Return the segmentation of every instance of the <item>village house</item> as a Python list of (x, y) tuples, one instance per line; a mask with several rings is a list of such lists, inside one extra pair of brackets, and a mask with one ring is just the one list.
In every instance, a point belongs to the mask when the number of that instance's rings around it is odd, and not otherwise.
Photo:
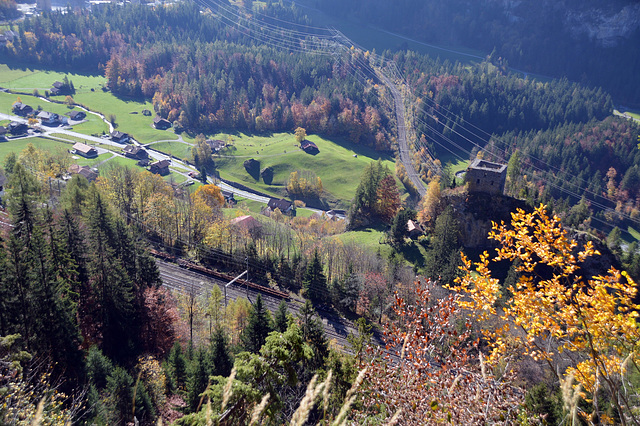
[(267, 206), (270, 211), (275, 211), (276, 208), (280, 210), (284, 214), (291, 214), (293, 211), (293, 203), (289, 201), (284, 199), (280, 199), (270, 198), (269, 202), (268, 202)]
[(420, 224), (412, 220), (408, 220), (407, 225), (407, 231), (410, 238), (416, 238), (423, 234), (423, 232), (422, 228)]
[(137, 160), (141, 160), (148, 159), (148, 152), (141, 147), (132, 145), (127, 145), (123, 150), (125, 156), (129, 158), (132, 158)]
[(235, 205), (237, 202), (234, 197), (234, 193), (229, 191), (222, 190), (221, 192), (224, 198), (226, 203), (230, 205)]
[(506, 173), (507, 165), (487, 161), (482, 159), (476, 158), (467, 169), (465, 176), (465, 180), (468, 184), (468, 192), (481, 192), (491, 194), (502, 194), (503, 192), (506, 179)]
[(316, 144), (312, 142), (307, 140), (303, 140), (300, 145), (301, 149), (305, 151), (306, 153), (315, 155), (315, 154), (319, 153), (319, 150)]
[(66, 114), (71, 120), (76, 121), (80, 121), (85, 119), (87, 114), (83, 111), (74, 110), (67, 113)]
[(250, 235), (255, 236), (262, 230), (262, 226), (258, 220), (253, 217), (249, 215), (245, 215), (232, 219), (230, 222), (231, 225), (237, 228), (247, 231)]
[(15, 121), (13, 121), (9, 124), (8, 129), (9, 133), (10, 133), (14, 136), (19, 135), (26, 134), (28, 130), (28, 126), (27, 124)]
[(169, 168), (170, 162), (170, 160), (161, 160), (150, 164), (150, 169), (148, 170), (152, 173), (158, 174), (163, 176), (169, 174), (170, 172)]
[(17, 102), (13, 104), (12, 109), (15, 114), (21, 116), (25, 117), (33, 113), (33, 108), (30, 106), (21, 102)]
[(148, 109), (143, 109), (142, 112), (143, 116), (150, 116), (152, 115), (150, 110)]
[(78, 155), (88, 158), (94, 158), (98, 156), (98, 152), (97, 149), (81, 142), (78, 142), (73, 145), (71, 152)]
[(69, 167), (68, 171), (71, 176), (77, 174), (83, 176), (90, 182), (94, 181), (98, 177), (98, 173), (94, 170), (93, 170), (88, 166), (81, 166), (74, 164)]
[(46, 111), (40, 111), (36, 117), (40, 120), (43, 125), (51, 126), (55, 126), (60, 124), (60, 117), (58, 114)]
[(111, 136), (111, 140), (118, 143), (127, 143), (130, 141), (130, 137), (128, 134), (118, 131), (114, 131), (109, 135)]
[(171, 122), (159, 116), (156, 116), (153, 121), (154, 125), (155, 128), (159, 130), (165, 130), (171, 127)]
[(206, 142), (214, 153), (219, 151), (223, 149), (226, 145), (225, 141), (219, 140), (206, 140)]

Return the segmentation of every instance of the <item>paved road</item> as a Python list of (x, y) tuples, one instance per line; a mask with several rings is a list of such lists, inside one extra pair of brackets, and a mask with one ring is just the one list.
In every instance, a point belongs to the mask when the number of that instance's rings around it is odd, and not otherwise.
[(400, 160), (403, 164), (409, 178), (416, 188), (422, 198), (426, 193), (426, 189), (416, 171), (411, 160), (411, 153), (407, 142), (405, 121), (404, 106), (404, 101), (401, 94), (394, 83), (385, 75), (381, 72), (376, 73), (382, 81), (391, 91), (394, 98), (397, 125), (398, 129), (398, 143), (400, 154)]

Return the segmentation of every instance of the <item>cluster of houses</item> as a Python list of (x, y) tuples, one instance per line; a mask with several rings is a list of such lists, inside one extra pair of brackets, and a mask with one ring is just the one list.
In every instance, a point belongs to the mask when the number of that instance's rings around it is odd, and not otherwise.
[(12, 110), (16, 115), (27, 118), (35, 118), (39, 119), (42, 125), (51, 126), (65, 125), (69, 124), (69, 120), (76, 122), (80, 122), (86, 118), (86, 114), (84, 111), (76, 110), (70, 111), (64, 116), (56, 113), (43, 110), (35, 110), (29, 105), (21, 102), (17, 102), (12, 105)]

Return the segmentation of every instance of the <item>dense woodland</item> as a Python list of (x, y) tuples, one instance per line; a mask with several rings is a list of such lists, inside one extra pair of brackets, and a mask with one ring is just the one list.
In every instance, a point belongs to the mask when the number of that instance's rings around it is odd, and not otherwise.
[(316, 6), (331, 15), (352, 17), (415, 39), (451, 46), (465, 46), (489, 53), (491, 62), (505, 64), (526, 72), (566, 78), (593, 87), (602, 87), (614, 94), (620, 103), (636, 106), (640, 104), (640, 90), (635, 82), (637, 70), (640, 64), (640, 55), (635, 47), (640, 43), (640, 32), (637, 28), (626, 37), (618, 37), (611, 46), (597, 40), (580, 27), (581, 19), (592, 18), (589, 9), (596, 9), (598, 16), (608, 16), (621, 11), (625, 6), (634, 7), (634, 1), (620, 0), (608, 2), (588, 1), (567, 1), (559, 5), (552, 1), (529, 1), (513, 2), (457, 0), (444, 3), (433, 0), (425, 1), (403, 0), (390, 3), (383, 0), (377, 0), (365, 3), (355, 0), (318, 0)]

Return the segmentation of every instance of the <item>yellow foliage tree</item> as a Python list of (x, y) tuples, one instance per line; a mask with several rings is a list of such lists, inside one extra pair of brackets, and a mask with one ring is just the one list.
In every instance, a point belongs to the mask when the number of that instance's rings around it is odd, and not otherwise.
[(441, 194), (439, 177), (431, 180), (427, 187), (427, 191), (420, 203), (418, 213), (418, 221), (425, 226), (435, 222), (437, 210), (439, 204), (441, 200)]
[(212, 184), (208, 184), (200, 187), (196, 190), (193, 196), (195, 201), (196, 198), (204, 201), (207, 205), (213, 209), (221, 208), (224, 203), (224, 198), (220, 189), (218, 186)]
[[(584, 396), (592, 402), (593, 411), (591, 415), (606, 423), (610, 419), (598, 408), (598, 394), (605, 392), (618, 413), (622, 424), (639, 424), (640, 415), (633, 390), (628, 381), (629, 367), (638, 369), (640, 346), (640, 332), (637, 321), (640, 306), (633, 301), (637, 292), (635, 282), (625, 273), (611, 267), (605, 276), (584, 277), (580, 266), (586, 259), (600, 254), (589, 241), (580, 250), (576, 241), (568, 237), (557, 216), (550, 217), (542, 205), (529, 214), (521, 210), (512, 214), (512, 224), (495, 224), (488, 237), (500, 244), (493, 259), (486, 251), (472, 269), (472, 263), (464, 256), (463, 276), (456, 280), (456, 290), (466, 295), (458, 301), (460, 306), (470, 310), (480, 322), (491, 321), (499, 326), (482, 330), (492, 349), (488, 360), (493, 363), (504, 362), (505, 358), (523, 353), (537, 360), (546, 361), (556, 371), (555, 359), (563, 355), (570, 360), (577, 360), (564, 371), (564, 376), (571, 377), (589, 394)], [(496, 308), (496, 301), (501, 297), (500, 282), (491, 276), (490, 263), (504, 260), (519, 261), (514, 263), (519, 279), (508, 290), (512, 295), (500, 313)]]

